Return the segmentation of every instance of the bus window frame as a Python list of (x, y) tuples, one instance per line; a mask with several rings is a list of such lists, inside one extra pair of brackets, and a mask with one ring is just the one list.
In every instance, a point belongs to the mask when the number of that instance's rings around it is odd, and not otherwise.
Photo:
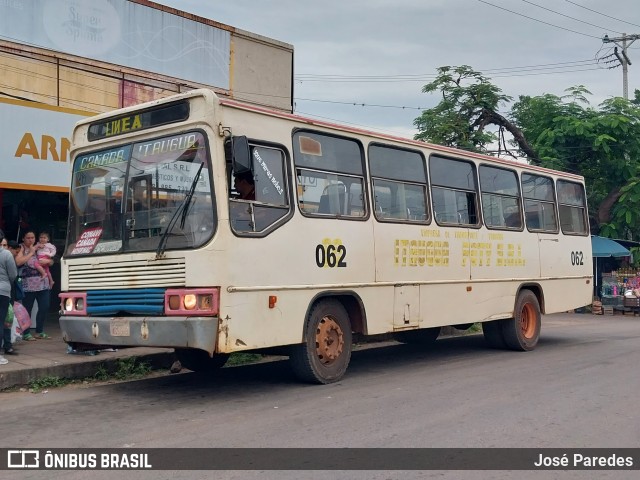
[[(426, 160), (423, 152), (417, 150), (400, 147), (379, 142), (372, 142), (368, 144), (367, 153), (367, 166), (369, 174), (371, 197), (371, 210), (375, 219), (381, 223), (392, 223), (426, 225), (430, 225), (433, 220), (430, 191), (430, 178), (427, 171)], [(422, 186), (424, 190), (425, 219), (421, 220), (405, 219), (393, 217), (383, 217), (378, 215), (377, 205), (375, 191), (375, 181), (377, 180), (399, 184), (418, 186)], [(420, 158), (425, 179), (424, 183), (409, 180), (377, 176), (372, 173), (371, 164), (371, 147), (382, 148), (390, 150), (396, 150), (409, 153), (417, 154)]]
[[(523, 210), (525, 226), (528, 231), (533, 233), (556, 234), (556, 235), (560, 233), (560, 226), (558, 206), (557, 195), (556, 180), (552, 177), (535, 173), (531, 171), (523, 172), (520, 176), (520, 183), (523, 206)], [(553, 198), (554, 212), (556, 223), (556, 230), (550, 230), (542, 228), (534, 229), (536, 228), (530, 228), (526, 218), (526, 201), (531, 200), (546, 204), (552, 203), (547, 200), (542, 200), (530, 197), (524, 197), (524, 189), (522, 185), (524, 175), (534, 176), (550, 180), (553, 191)]]
[[(479, 166), (477, 171), (480, 194), (480, 200), (482, 212), (483, 223), (487, 229), (494, 230), (520, 232), (524, 231), (525, 227), (525, 220), (524, 205), (521, 182), (518, 172), (514, 169), (483, 162), (477, 165)], [(482, 198), (483, 193), (482, 184), (482, 178), (479, 171), (484, 167), (493, 168), (493, 169), (506, 171), (514, 174), (518, 191), (517, 197), (512, 195), (506, 195), (493, 192), (488, 192), (486, 193), (504, 198), (515, 198), (517, 200), (521, 223), (519, 227), (497, 226), (490, 225), (486, 222), (484, 204)]]
[(283, 162), (284, 172), (283, 178), (286, 183), (284, 190), (288, 202), (287, 213), (263, 230), (257, 231), (244, 231), (235, 229), (232, 222), (232, 204), (247, 205), (252, 211), (252, 215), (255, 215), (254, 207), (265, 207), (273, 209), (283, 209), (285, 207), (253, 200), (245, 200), (232, 197), (234, 177), (234, 173), (232, 169), (232, 159), (227, 156), (225, 159), (226, 176), (226, 207), (229, 214), (229, 228), (232, 234), (239, 238), (264, 238), (288, 222), (294, 216), (294, 208), (293, 203), (295, 199), (293, 195), (291, 161), (292, 156), (286, 146), (279, 143), (252, 138), (247, 138), (250, 156), (253, 164), (253, 148), (258, 147), (269, 148), (277, 150), (284, 154)]
[[(439, 152), (429, 154), (428, 161), (428, 178), (431, 189), (431, 206), (433, 210), (432, 217), (437, 225), (443, 227), (452, 227), (459, 228), (480, 229), (483, 225), (482, 208), (479, 193), (480, 188), (478, 174), (478, 164), (474, 161), (470, 159), (463, 159), (448, 155), (444, 155)], [(463, 192), (467, 194), (473, 193), (473, 197), (475, 202), (477, 222), (474, 224), (468, 223), (463, 223), (443, 222), (438, 220), (435, 209), (435, 203), (433, 199), (433, 193), (435, 189), (445, 189), (456, 192)], [(474, 173), (475, 183), (475, 191), (465, 189), (455, 188), (448, 186), (435, 184), (433, 181), (433, 175), (431, 171), (431, 161), (434, 157), (445, 160), (470, 164)]]
[[(583, 184), (566, 179), (558, 178), (556, 181), (556, 197), (558, 208), (558, 225), (563, 234), (569, 236), (586, 236), (590, 234), (590, 228), (587, 208), (587, 198), (585, 189)], [(566, 232), (563, 226), (560, 215), (560, 208), (562, 205), (573, 208), (580, 208), (582, 211), (582, 215), (585, 228), (585, 232)], [(583, 203), (579, 206), (565, 203), (561, 203), (559, 196), (559, 189), (558, 185), (560, 182), (575, 185), (581, 188)]]
[[(366, 156), (364, 147), (362, 143), (359, 139), (345, 135), (337, 135), (332, 133), (306, 128), (293, 128), (291, 138), (292, 146), (295, 147), (296, 135), (306, 133), (353, 142), (357, 145), (360, 155), (361, 176), (355, 173), (344, 171), (337, 171), (296, 164), (296, 160), (295, 153), (296, 149), (292, 147), (292, 153), (294, 176), (296, 195), (295, 201), (298, 210), (301, 215), (308, 218), (323, 219), (336, 219), (350, 221), (367, 221), (371, 215), (371, 210), (369, 200), (368, 174)], [(362, 188), (364, 215), (358, 216), (311, 212), (306, 211), (301, 208), (298, 193), (299, 184), (297, 172), (300, 168), (302, 170), (315, 171), (321, 173), (362, 179)]]

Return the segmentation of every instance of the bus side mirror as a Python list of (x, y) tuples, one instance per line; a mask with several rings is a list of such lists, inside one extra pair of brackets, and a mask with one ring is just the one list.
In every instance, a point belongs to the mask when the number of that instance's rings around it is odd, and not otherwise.
[(234, 136), (232, 139), (232, 167), (235, 175), (249, 172), (253, 172), (248, 140), (246, 136)]

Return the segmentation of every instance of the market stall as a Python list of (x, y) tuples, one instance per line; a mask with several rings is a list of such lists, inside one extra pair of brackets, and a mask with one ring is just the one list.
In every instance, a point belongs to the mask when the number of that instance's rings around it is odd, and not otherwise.
[(594, 272), (594, 297), (598, 299), (605, 314), (616, 308), (625, 309), (625, 291), (640, 288), (640, 273), (630, 267), (631, 251), (612, 239), (591, 235)]

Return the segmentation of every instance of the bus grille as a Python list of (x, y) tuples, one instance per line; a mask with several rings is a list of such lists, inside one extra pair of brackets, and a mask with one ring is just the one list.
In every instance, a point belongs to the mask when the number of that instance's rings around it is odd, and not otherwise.
[(144, 289), (128, 290), (105, 290), (91, 291), (87, 293), (86, 304), (86, 310), (89, 315), (114, 315), (118, 313), (127, 313), (137, 315), (147, 315), (162, 314), (164, 309), (164, 289)]
[(172, 258), (167, 259), (149, 261), (143, 260), (121, 261), (110, 262), (100, 259), (99, 263), (83, 263), (79, 264), (73, 263), (68, 265), (68, 291), (118, 289), (133, 289), (163, 287), (186, 287), (185, 258)]

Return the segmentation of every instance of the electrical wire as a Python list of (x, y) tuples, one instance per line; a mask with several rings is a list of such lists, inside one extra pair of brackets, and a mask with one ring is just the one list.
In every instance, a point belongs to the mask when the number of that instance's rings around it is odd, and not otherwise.
[(617, 21), (638, 27), (640, 27), (640, 25), (620, 19), (603, 13), (597, 11), (579, 4), (569, 0), (565, 0), (566, 2), (589, 11)]
[(599, 28), (604, 29), (602, 30), (608, 31), (607, 30), (622, 34), (621, 32), (594, 24), (576, 18), (548, 8), (537, 4), (528, 0), (520, 0), (523, 2), (553, 13), (578, 22), (582, 23)]
[(593, 35), (587, 34), (563, 27), (525, 15), (491, 3), (484, 0), (476, 0), (479, 2), (508, 12), (540, 23), (573, 33), (584, 36), (601, 40), (601, 37), (597, 37)]

